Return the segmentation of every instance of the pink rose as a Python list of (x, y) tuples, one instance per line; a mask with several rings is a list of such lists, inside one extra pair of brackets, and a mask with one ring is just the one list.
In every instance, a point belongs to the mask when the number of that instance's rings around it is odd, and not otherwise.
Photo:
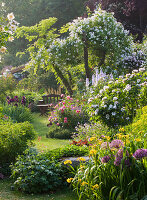
[(69, 100), (70, 98), (70, 96), (65, 97)]
[(81, 111), (80, 110), (76, 110), (76, 113), (80, 113)]

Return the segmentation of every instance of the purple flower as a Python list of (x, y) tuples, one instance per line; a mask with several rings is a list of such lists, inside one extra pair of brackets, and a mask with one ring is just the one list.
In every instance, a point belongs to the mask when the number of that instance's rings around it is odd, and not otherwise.
[(108, 155), (106, 156), (104, 156), (101, 160), (102, 163), (106, 163), (110, 160), (110, 156)]
[(14, 102), (15, 101), (14, 98), (9, 99), (10, 102)]
[(18, 102), (18, 96), (15, 96), (14, 99), (14, 101)]
[(21, 101), (22, 105), (25, 105), (26, 103), (26, 98), (27, 97), (23, 96)]
[(141, 159), (145, 157), (147, 157), (147, 149), (137, 149), (133, 155), (134, 158), (137, 159)]
[[(124, 155), (123, 149), (119, 149), (115, 157), (114, 165), (119, 166), (121, 163), (122, 158), (123, 160), (123, 153)], [(125, 160), (125, 165), (129, 166), (130, 164), (129, 160), (127, 157)], [(128, 151), (126, 151), (126, 155), (124, 156), (129, 157), (129, 155)]]
[(116, 140), (118, 139), (114, 140), (109, 144), (110, 149), (111, 148), (115, 148), (119, 149), (119, 148), (124, 146), (123, 142), (120, 140)]
[(10, 98), (11, 97), (7, 96), (6, 99), (9, 100)]

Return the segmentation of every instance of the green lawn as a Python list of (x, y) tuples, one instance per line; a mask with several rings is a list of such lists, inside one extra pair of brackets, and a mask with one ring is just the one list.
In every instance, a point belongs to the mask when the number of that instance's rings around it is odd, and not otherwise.
[(48, 117), (46, 116), (40, 116), (40, 114), (38, 113), (34, 113), (33, 116), (34, 120), (33, 118), (33, 123), (32, 123), (36, 132), (37, 132), (38, 136), (36, 140), (35, 141), (36, 148), (40, 150), (48, 149), (52, 150), (51, 149), (59, 148), (57, 147), (62, 147), (72, 142), (69, 140), (64, 140), (56, 139), (46, 138), (46, 133), (48, 133), (49, 127), (47, 127), (48, 119)]
[(13, 191), (11, 190), (11, 186), (12, 184), (10, 180), (0, 180), (0, 200), (78, 200), (75, 193), (74, 193), (69, 189), (68, 188), (60, 190), (55, 193), (49, 194), (40, 194), (38, 195), (24, 194), (20, 192)]

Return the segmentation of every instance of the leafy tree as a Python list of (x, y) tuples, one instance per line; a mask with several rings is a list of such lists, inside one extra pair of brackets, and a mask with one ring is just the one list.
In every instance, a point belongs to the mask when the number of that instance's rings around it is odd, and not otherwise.
[(145, 0), (89, 0), (84, 4), (89, 7), (91, 11), (94, 11), (98, 4), (101, 4), (102, 8), (102, 9), (106, 10), (110, 12), (114, 12), (115, 16), (116, 17), (118, 21), (122, 22), (125, 27), (130, 30), (133, 35), (138, 34), (138, 39), (142, 40), (142, 36), (146, 29), (147, 13), (147, 1)]
[[(53, 27), (58, 28), (75, 18), (79, 16), (83, 13), (84, 7), (83, 5), (86, 0), (49, 0), (51, 1), (45, 0), (27, 0), (23, 1), (19, 0), (0, 0), (0, 3), (4, 2), (5, 4), (5, 8), (7, 12), (14, 12), (16, 20), (18, 20), (20, 24), (20, 26), (32, 26), (38, 23), (43, 19), (46, 19), (50, 17), (54, 17), (58, 19), (59, 19)], [(16, 53), (24, 50), (27, 48), (28, 42), (24, 38), (22, 39), (16, 39), (13, 44), (8, 44), (9, 54), (6, 54), (2, 64), (0, 65), (11, 65), (16, 66), (27, 63), (29, 59), (29, 54), (24, 54), (26, 55), (20, 58), (16, 57)]]

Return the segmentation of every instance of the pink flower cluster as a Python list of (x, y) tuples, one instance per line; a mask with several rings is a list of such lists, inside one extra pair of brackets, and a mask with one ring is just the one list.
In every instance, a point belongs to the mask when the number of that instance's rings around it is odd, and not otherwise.
[(110, 149), (114, 148), (118, 149), (124, 146), (124, 144), (121, 140), (115, 139), (117, 140), (113, 140), (110, 144), (109, 142), (104, 142), (101, 144), (101, 148), (104, 149), (110, 148)]

